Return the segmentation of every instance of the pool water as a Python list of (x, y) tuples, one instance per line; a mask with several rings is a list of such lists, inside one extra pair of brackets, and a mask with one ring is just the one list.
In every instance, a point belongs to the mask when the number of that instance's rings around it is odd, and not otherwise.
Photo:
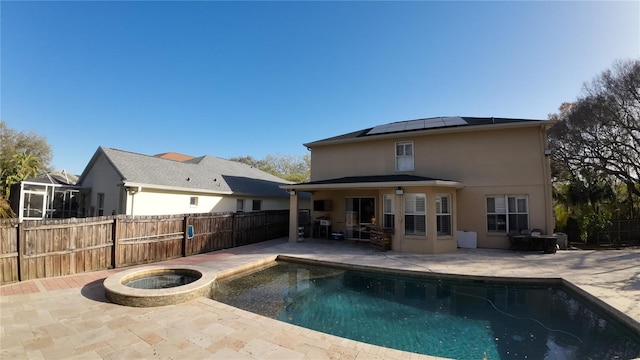
[(198, 279), (197, 277), (176, 273), (164, 273), (162, 274), (151, 275), (137, 278), (125, 282), (124, 285), (132, 288), (143, 289), (162, 289), (180, 286), (188, 284)]
[(640, 356), (640, 335), (579, 299), (577, 295), (559, 285), (514, 285), (510, 283), (494, 283), (452, 280), (381, 273), (278, 261), (276, 265), (250, 274), (216, 281), (212, 298), (233, 306), (303, 327), (367, 343), (418, 353), (460, 359), (536, 359), (630, 359)]

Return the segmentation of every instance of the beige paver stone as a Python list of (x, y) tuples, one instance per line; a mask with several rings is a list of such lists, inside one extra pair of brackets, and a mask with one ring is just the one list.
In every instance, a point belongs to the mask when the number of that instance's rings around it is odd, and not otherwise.
[(32, 351), (28, 351), (27, 354), (27, 358), (30, 360), (44, 360), (46, 359), (40, 350), (36, 350)]
[(249, 360), (256, 359), (244, 354), (239, 352), (235, 350), (228, 348), (225, 347), (217, 351), (212, 354), (212, 358), (217, 359), (241, 360)]
[(54, 340), (60, 338), (75, 335), (78, 333), (75, 328), (68, 325), (62, 322), (56, 322), (58, 323), (44, 325), (33, 329), (34, 333), (37, 331), (45, 334), (49, 336)]
[(91, 351), (80, 354), (77, 354), (69, 357), (68, 359), (73, 360), (73, 359), (78, 360), (90, 360), (94, 359), (97, 360), (101, 360), (102, 356), (98, 353), (95, 351)]
[(357, 360), (385, 360), (384, 356), (383, 356), (369, 352), (364, 351), (360, 351), (355, 358)]
[(344, 356), (340, 353), (328, 351), (324, 349), (320, 349), (315, 347), (305, 346), (305, 354), (303, 358), (305, 360), (333, 360), (344, 359)]
[(44, 336), (25, 340), (22, 342), (23, 346), (26, 351), (39, 350), (52, 346), (54, 344), (52, 338), (47, 335), (48, 336)]
[(68, 337), (69, 343), (76, 347), (83, 347), (88, 345), (97, 344), (112, 339), (114, 336), (113, 332), (109, 329), (105, 327), (100, 328), (92, 329), (85, 329), (79, 332), (77, 336)]
[(0, 359), (23, 359), (26, 357), (26, 353), (23, 346), (20, 344), (16, 346), (6, 347), (2, 347), (0, 350)]
[(216, 352), (224, 348), (228, 348), (235, 351), (239, 351), (246, 346), (246, 343), (240, 340), (229, 337), (223, 337), (217, 339), (208, 347), (206, 349), (211, 352)]
[(251, 356), (255, 358), (264, 359), (271, 359), (275, 360), (284, 359), (301, 359), (304, 357), (304, 353), (298, 352), (261, 339), (256, 339), (249, 342), (240, 352)]
[(115, 351), (113, 347), (109, 345), (103, 345), (105, 346), (96, 347), (94, 350), (96, 353), (100, 355), (100, 357), (104, 358), (107, 354), (113, 353)]
[(107, 326), (111, 329), (114, 330), (119, 328), (126, 327), (135, 323), (135, 319), (134, 321), (130, 316), (126, 315), (127, 316), (122, 316), (113, 318), (108, 321), (106, 321)]
[(182, 350), (187, 348), (191, 346), (193, 346), (194, 345), (185, 339), (178, 339), (170, 342), (174, 346), (178, 349)]
[(139, 335), (140, 338), (146, 342), (151, 345), (155, 345), (165, 340), (160, 336), (153, 332), (147, 332), (149, 333), (144, 333)]
[(124, 348), (102, 356), (107, 360), (134, 360), (143, 359), (144, 357), (143, 353), (140, 352), (133, 348)]
[(266, 332), (263, 329), (255, 327), (248, 327), (245, 325), (227, 335), (230, 337), (248, 343), (256, 338), (260, 338), (260, 336)]
[(345, 347), (344, 346), (335, 344), (336, 345), (332, 345), (329, 349), (329, 351), (333, 352), (338, 353), (345, 356), (350, 358), (354, 358), (357, 356), (358, 352), (357, 350), (353, 348)]

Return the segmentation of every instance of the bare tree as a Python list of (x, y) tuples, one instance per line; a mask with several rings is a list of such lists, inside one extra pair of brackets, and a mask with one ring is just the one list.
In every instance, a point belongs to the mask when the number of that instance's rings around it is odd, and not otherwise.
[(593, 173), (612, 178), (625, 184), (630, 194), (640, 195), (640, 59), (616, 62), (611, 69), (605, 70), (591, 82), (584, 85), (584, 95), (578, 98), (576, 102), (562, 105), (559, 113), (550, 115), (550, 119), (560, 120), (550, 131), (550, 144), (553, 150), (554, 174), (558, 175), (563, 173), (576, 180), (586, 169)]

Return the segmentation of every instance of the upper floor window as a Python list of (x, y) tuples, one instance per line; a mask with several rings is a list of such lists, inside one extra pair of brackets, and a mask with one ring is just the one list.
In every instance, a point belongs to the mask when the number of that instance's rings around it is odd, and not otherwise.
[(414, 171), (414, 159), (413, 142), (397, 142), (396, 145), (396, 171)]
[(452, 235), (451, 224), (451, 194), (437, 194), (436, 199), (436, 207), (437, 229), (437, 235), (441, 236), (446, 235)]
[(190, 197), (190, 207), (197, 207), (198, 205), (198, 197)]
[(426, 194), (405, 194), (404, 198), (405, 200), (405, 234), (410, 235), (426, 235)]
[(500, 195), (496, 196), (489, 196), (486, 198), (487, 208), (487, 230), (490, 232), (499, 232), (504, 233), (512, 231), (519, 231), (524, 229), (528, 229), (528, 199), (526, 195)]

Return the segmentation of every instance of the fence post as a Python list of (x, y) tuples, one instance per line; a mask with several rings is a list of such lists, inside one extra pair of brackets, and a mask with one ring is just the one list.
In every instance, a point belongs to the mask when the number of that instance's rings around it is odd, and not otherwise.
[(231, 227), (232, 231), (231, 230), (232, 242), (232, 248), (233, 248), (237, 247), (236, 242), (237, 244), (236, 236), (237, 238), (236, 223), (236, 213), (235, 211), (232, 215)]
[(185, 257), (187, 256), (187, 250), (188, 232), (188, 228), (190, 217), (187, 215), (184, 216), (183, 225), (183, 230), (182, 251), (182, 256)]
[(23, 272), (23, 266), (24, 256), (23, 258), (24, 241), (23, 224), (22, 222), (18, 222), (16, 230), (17, 242), (17, 248), (18, 256), (17, 263), (18, 281), (22, 281), (24, 279)]
[(119, 222), (117, 217), (114, 217), (112, 231), (112, 267), (113, 269), (117, 268), (118, 264), (119, 252), (118, 229)]

